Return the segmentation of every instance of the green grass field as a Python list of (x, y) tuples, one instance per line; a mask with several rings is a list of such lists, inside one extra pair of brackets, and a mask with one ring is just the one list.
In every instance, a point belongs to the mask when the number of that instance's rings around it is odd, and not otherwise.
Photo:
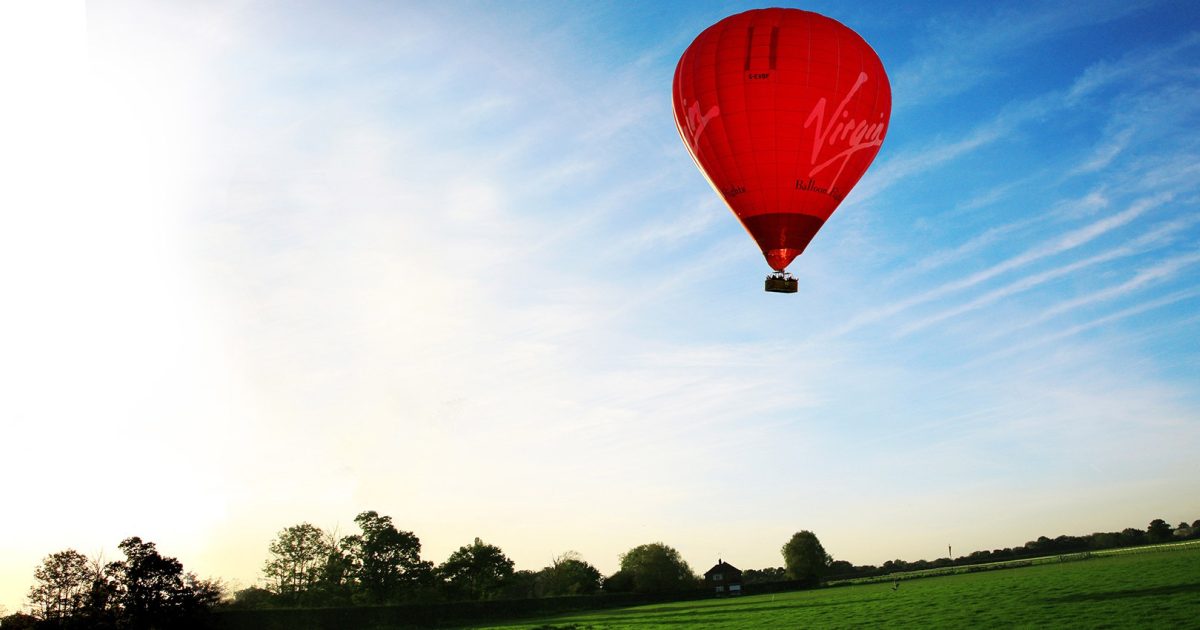
[(767, 595), (673, 603), (565, 615), (483, 627), (500, 628), (694, 628), (717, 629), (768, 628), (965, 627), (1200, 628), (1200, 548), (1189, 548), (1153, 553), (1102, 556), (1078, 562), (1054, 563), (978, 573), (932, 577), (904, 581), (896, 591), (890, 582)]

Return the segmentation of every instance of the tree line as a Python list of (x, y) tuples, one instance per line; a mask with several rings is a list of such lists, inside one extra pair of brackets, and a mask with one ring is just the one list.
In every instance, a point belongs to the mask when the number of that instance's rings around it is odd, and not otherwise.
[(886, 561), (881, 565), (865, 565), (857, 566), (845, 561), (833, 561), (827, 569), (826, 576), (831, 579), (869, 577), (894, 573), (955, 566), (962, 566), (1080, 552), (1155, 544), (1193, 539), (1200, 539), (1200, 518), (1192, 523), (1182, 522), (1174, 528), (1163, 519), (1153, 519), (1145, 530), (1134, 528), (1126, 528), (1118, 532), (1097, 532), (1084, 536), (1062, 535), (1052, 538), (1041, 536), (1018, 547), (1009, 547), (991, 550), (978, 550), (956, 558), (944, 557), (933, 560), (906, 561), (899, 559)]
[(695, 588), (700, 581), (676, 550), (660, 542), (638, 546), (621, 556), (621, 570), (607, 577), (577, 553), (568, 550), (539, 571), (518, 570), (500, 548), (478, 539), (456, 550), (440, 565), (421, 559), (421, 542), (413, 532), (398, 529), (390, 518), (368, 510), (353, 519), (360, 532), (342, 537), (305, 522), (282, 529), (268, 547), (268, 558), (263, 567), (262, 585), (236, 591), (230, 605), (236, 607), (285, 607), (373, 605), (465, 600), (512, 599), (596, 594), (602, 592), (666, 592)]
[(117, 545), (125, 559), (105, 563), (103, 557), (89, 558), (70, 548), (47, 556), (34, 573), (35, 582), (28, 595), (30, 613), (16, 613), (0, 619), (3, 629), (42, 627), (63, 628), (129, 628), (137, 630), (149, 628), (186, 627), (220, 602), (224, 595), (224, 588), (218, 581), (198, 579), (194, 573), (185, 572), (177, 559), (161, 555), (154, 543), (130, 536)]
[[(638, 545), (619, 556), (619, 569), (608, 577), (574, 551), (564, 552), (540, 570), (514, 570), (514, 563), (500, 549), (479, 539), (454, 551), (442, 564), (436, 566), (420, 558), (421, 544), (415, 533), (398, 530), (390, 518), (369, 510), (353, 519), (362, 533), (341, 537), (306, 522), (282, 529), (268, 547), (269, 556), (263, 567), (263, 585), (236, 591), (231, 607), (299, 607), (371, 605), (497, 599), (522, 599), (608, 593), (662, 594), (695, 591), (704, 583), (675, 548), (660, 542)], [(816, 584), (831, 560), (813, 533), (805, 531), (797, 533), (782, 549), (786, 567), (780, 570), (782, 579)]]
[[(111, 562), (89, 558), (71, 549), (48, 555), (34, 573), (35, 582), (28, 595), (29, 611), (0, 618), (2, 628), (144, 628), (185, 627), (215, 607), (251, 609), (368, 606), (501, 599), (521, 599), (614, 593), (661, 594), (695, 592), (704, 583), (675, 549), (661, 542), (641, 544), (620, 555), (619, 569), (607, 577), (576, 552), (564, 552), (538, 571), (518, 570), (500, 548), (478, 539), (456, 550), (438, 566), (421, 558), (421, 540), (412, 532), (398, 529), (390, 517), (366, 510), (353, 519), (359, 531), (343, 537), (305, 522), (282, 529), (269, 544), (260, 584), (229, 593), (221, 581), (200, 579), (185, 570), (177, 559), (161, 555), (154, 544), (133, 536), (117, 545), (125, 559)], [(1016, 548), (976, 551), (962, 557), (912, 561), (892, 560), (879, 565), (857, 565), (834, 559), (811, 531), (798, 531), (780, 548), (784, 566), (744, 570), (741, 578), (746, 585), (788, 581), (796, 588), (819, 586), (824, 579), (864, 577), (888, 573), (1200, 538), (1200, 520), (1173, 528), (1162, 519), (1153, 519), (1146, 530), (1127, 528), (1119, 532), (1099, 532), (1086, 536), (1041, 537)]]

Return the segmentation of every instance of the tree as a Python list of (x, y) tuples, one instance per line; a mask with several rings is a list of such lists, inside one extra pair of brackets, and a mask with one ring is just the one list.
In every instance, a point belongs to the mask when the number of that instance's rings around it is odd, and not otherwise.
[(1132, 546), (1144, 544), (1146, 541), (1146, 532), (1135, 528), (1126, 528), (1120, 532), (1120, 542), (1122, 546)]
[(583, 560), (579, 553), (568, 551), (553, 560), (551, 566), (543, 568), (538, 574), (538, 593), (543, 596), (555, 596), (589, 594), (597, 592), (600, 588), (601, 574), (595, 567)]
[(38, 618), (32, 615), (20, 612), (16, 612), (5, 616), (0, 616), (0, 626), (6, 630), (30, 630), (36, 628), (40, 622)]
[(500, 548), (483, 543), (480, 538), (475, 538), (473, 545), (460, 547), (436, 571), (445, 580), (453, 595), (473, 599), (485, 599), (494, 597), (500, 590), (503, 584), (513, 573), (513, 562), (504, 555)]
[(627, 571), (619, 570), (612, 575), (605, 578), (602, 583), (601, 587), (604, 592), (609, 593), (625, 593), (632, 592), (634, 587), (633, 576)]
[(189, 613), (209, 610), (222, 601), (227, 593), (226, 585), (220, 579), (201, 579), (191, 572), (184, 573), (185, 596), (184, 607)]
[[(632, 582), (632, 591), (642, 593), (654, 593), (677, 592), (699, 587), (699, 579), (676, 550), (660, 542), (636, 546), (620, 556), (621, 573), (625, 573)], [(611, 578), (622, 579), (615, 575)]]
[(780, 549), (784, 559), (787, 576), (791, 579), (802, 581), (814, 586), (819, 585), (820, 578), (825, 575), (829, 566), (833, 561), (814, 534), (806, 529), (794, 534), (791, 539)]
[(537, 597), (539, 573), (529, 570), (518, 570), (504, 580), (497, 593), (497, 597), (503, 599), (531, 599)]
[(31, 587), (28, 598), (35, 614), (43, 619), (51, 621), (60, 621), (77, 615), (85, 608), (92, 583), (90, 564), (87, 558), (71, 548), (47, 556), (34, 572), (35, 584)]
[(89, 571), (91, 580), (84, 613), (86, 617), (98, 625), (102, 625), (116, 618), (119, 611), (118, 597), (119, 591), (116, 572), (117, 564), (105, 562), (103, 553), (89, 560)]
[(1089, 547), (1093, 549), (1106, 549), (1119, 546), (1121, 533), (1115, 532), (1095, 532), (1089, 538)]
[(271, 607), (276, 601), (277, 595), (270, 590), (255, 586), (252, 586), (247, 588), (239, 590), (233, 593), (233, 601), (228, 605), (232, 608), (241, 609), (259, 609)]
[(1024, 548), (1029, 551), (1035, 554), (1045, 554), (1053, 552), (1053, 540), (1045, 536), (1040, 536), (1034, 541), (1025, 542)]
[(1172, 527), (1162, 519), (1155, 519), (1149, 523), (1147, 531), (1147, 538), (1150, 543), (1158, 543), (1168, 541), (1171, 539), (1173, 532)]
[(355, 572), (356, 562), (352, 555), (352, 537), (340, 538), (335, 530), (325, 533), (325, 541), (329, 550), (320, 570), (317, 586), (316, 604), (328, 606), (349, 605), (357, 587)]
[(762, 569), (748, 569), (742, 573), (743, 583), (747, 584), (776, 582), (786, 580), (785, 569), (781, 567), (769, 567)]
[(135, 628), (152, 627), (171, 627), (187, 617), (207, 609), (220, 599), (223, 589), (218, 582), (199, 580), (193, 573), (184, 573), (181, 563), (177, 559), (160, 555), (153, 542), (144, 542), (137, 536), (122, 541), (117, 547), (125, 554), (125, 560), (109, 564), (115, 584), (115, 590), (121, 616), (126, 624)]
[[(828, 574), (834, 576), (849, 575), (854, 573), (854, 565), (848, 561), (840, 560), (831, 563), (828, 567)], [(947, 558), (943, 558), (938, 560), (939, 562), (943, 561), (947, 564), (954, 562)], [(984, 554), (990, 553), (985, 551)]]
[(398, 530), (393, 524), (390, 516), (380, 516), (376, 511), (364, 511), (354, 519), (363, 533), (343, 539), (343, 546), (348, 557), (351, 561), (351, 568), (368, 600), (374, 603), (402, 600), (428, 581), (432, 573), (432, 563), (420, 560), (421, 544), (418, 537), (411, 532)]
[(306, 522), (282, 529), (269, 546), (270, 557), (264, 566), (263, 572), (274, 592), (286, 600), (297, 602), (320, 581), (331, 552), (331, 547), (326, 535), (320, 528)]

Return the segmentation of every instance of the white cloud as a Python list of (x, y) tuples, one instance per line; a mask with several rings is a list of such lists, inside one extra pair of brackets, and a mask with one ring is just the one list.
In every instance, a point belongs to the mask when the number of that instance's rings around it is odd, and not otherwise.
[[(900, 106), (911, 106), (951, 96), (971, 89), (1004, 70), (995, 61), (1017, 57), (1023, 49), (1035, 46), (1079, 28), (1113, 21), (1145, 9), (1148, 3), (1100, 2), (1090, 6), (1088, 11), (1082, 12), (1066, 6), (1047, 6), (994, 9), (981, 18), (951, 14), (929, 24), (929, 32), (920, 41), (924, 52), (915, 56), (893, 73), (893, 82)], [(1095, 71), (1088, 76), (1098, 82), (1112, 80), (1106, 73)]]
[(1084, 162), (1072, 170), (1071, 174), (1089, 173), (1101, 170), (1111, 164), (1116, 157), (1128, 146), (1133, 135), (1133, 129), (1128, 128), (1119, 132), (1114, 136), (1105, 139), (1103, 143), (1096, 147), (1092, 155), (1087, 158)]
[(1027, 325), (1033, 325), (1086, 305), (1121, 297), (1144, 288), (1148, 285), (1170, 278), (1183, 269), (1200, 261), (1200, 253), (1192, 253), (1171, 257), (1139, 271), (1130, 279), (1122, 283), (1069, 300), (1061, 302), (1027, 323)]
[(1111, 261), (1135, 253), (1131, 248), (1120, 248), (1056, 267), (1052, 269), (1029, 275), (979, 296), (967, 302), (906, 324), (900, 327), (896, 334), (901, 336), (910, 334), (928, 327), (982, 308), (1002, 299), (1015, 295), (1041, 285), (1099, 264)]
[(1157, 196), (1139, 199), (1123, 210), (1104, 218), (1042, 242), (1017, 255), (1007, 258), (984, 269), (924, 291), (908, 298), (858, 314), (829, 334), (836, 336), (845, 335), (864, 326), (892, 317), (915, 306), (973, 287), (1000, 275), (1026, 266), (1036, 261), (1074, 249), (1131, 222), (1150, 210), (1170, 200), (1169, 194), (1161, 194)]

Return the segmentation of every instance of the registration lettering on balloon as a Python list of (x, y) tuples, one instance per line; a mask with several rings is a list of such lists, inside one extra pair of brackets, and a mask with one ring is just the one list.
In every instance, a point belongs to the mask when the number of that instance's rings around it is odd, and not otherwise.
[(701, 115), (701, 108), (698, 101), (694, 102), (688, 107), (685, 100), (686, 112), (685, 121), (693, 149), (698, 149), (699, 137), (710, 120), (719, 115), (719, 107), (714, 105), (708, 109), (707, 113)]
[(797, 179), (793, 187), (797, 190), (804, 190), (828, 195), (840, 201), (845, 198), (845, 192), (835, 186), (828, 188), (818, 185), (812, 177), (806, 180)]
[[(851, 118), (845, 110), (849, 102), (868, 79), (867, 73), (860, 72), (856, 81), (830, 118), (827, 125), (825, 116), (827, 103), (825, 96), (819, 99), (804, 124), (804, 129), (813, 126), (812, 162), (813, 166), (809, 173), (809, 177), (815, 175), (840, 159), (841, 163), (830, 184), (831, 189), (837, 181), (851, 156), (858, 151), (882, 145), (886, 123), (880, 122), (876, 124)], [(849, 140), (849, 146), (830, 158), (818, 163), (825, 148)]]

